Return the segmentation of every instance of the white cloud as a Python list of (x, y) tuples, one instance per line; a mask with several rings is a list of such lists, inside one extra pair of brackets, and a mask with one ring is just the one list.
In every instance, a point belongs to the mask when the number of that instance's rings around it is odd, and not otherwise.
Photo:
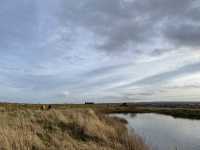
[[(197, 92), (194, 86), (199, 84), (199, 75), (195, 74), (200, 70), (198, 66), (200, 58), (199, 45), (199, 41), (200, 35), (198, 30), (200, 19), (199, 15), (200, 10), (196, 6), (200, 3), (186, 0), (170, 0), (166, 1), (160, 0), (152, 0), (151, 2), (147, 0), (138, 1), (124, 0), (104, 0), (98, 1), (88, 0), (80, 2), (69, 0), (45, 1), (21, 0), (15, 2), (9, 0), (1, 2), (0, 11), (1, 20), (0, 25), (0, 81), (1, 85), (0, 90), (0, 99), (33, 102), (63, 102), (65, 101), (82, 102), (85, 97), (99, 101), (119, 101), (124, 98), (131, 101), (137, 99), (145, 100), (152, 99), (166, 99), (173, 95), (175, 97), (178, 90), (191, 86), (185, 93), (184, 98), (191, 95), (192, 91)], [(178, 87), (173, 91), (166, 89), (167, 85)]]

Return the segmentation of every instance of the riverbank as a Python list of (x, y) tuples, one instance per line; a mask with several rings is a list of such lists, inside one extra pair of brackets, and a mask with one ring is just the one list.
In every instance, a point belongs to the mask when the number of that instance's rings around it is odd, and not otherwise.
[(169, 115), (174, 117), (181, 118), (196, 119), (200, 119), (200, 109), (186, 108), (176, 108), (158, 107), (119, 107), (115, 108), (102, 108), (98, 110), (105, 113), (137, 113), (153, 113)]
[(200, 119), (200, 103), (194, 102), (168, 102), (150, 103), (152, 102), (146, 103), (141, 103), (116, 103), (96, 104), (45, 104), (47, 105), (39, 104), (24, 104), (4, 103), (0, 103), (0, 111), (3, 110), (9, 111), (24, 110), (30, 109), (31, 110), (39, 110), (43, 109), (42, 106), (46, 106), (44, 108), (48, 109), (48, 107), (58, 110), (89, 109), (93, 109), (94, 111), (99, 112), (104, 114), (117, 113), (156, 113), (170, 115), (174, 117), (183, 118), (196, 119)]
[(11, 110), (1, 109), (0, 112), (0, 149), (11, 150), (28, 150), (26, 149), (35, 150), (44, 150), (48, 149), (55, 150), (62, 150), (66, 149), (73, 150), (96, 150), (94, 149), (103, 150), (147, 150), (147, 146), (143, 142), (137, 135), (129, 135), (125, 123), (125, 121), (117, 118), (108, 116), (101, 113), (97, 113), (91, 109), (80, 109), (75, 109), (64, 110), (60, 109), (40, 110), (28, 109), (20, 110), (18, 109), (10, 111)]

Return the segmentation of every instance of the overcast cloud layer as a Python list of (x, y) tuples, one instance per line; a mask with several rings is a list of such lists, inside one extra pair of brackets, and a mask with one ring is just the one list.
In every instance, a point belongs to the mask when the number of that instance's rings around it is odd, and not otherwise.
[(2, 0), (0, 7), (0, 101), (15, 102), (42, 103), (78, 103), (86, 101), (104, 102), (141, 101), (195, 101), (200, 100), (200, 0), (87, 0), (78, 1), (76, 0), (20, 0), (16, 1), (10, 0)]

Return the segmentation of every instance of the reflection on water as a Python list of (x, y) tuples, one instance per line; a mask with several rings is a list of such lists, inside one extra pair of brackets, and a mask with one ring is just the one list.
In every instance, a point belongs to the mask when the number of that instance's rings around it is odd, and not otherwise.
[(136, 133), (142, 137), (145, 141), (147, 144), (151, 145), (152, 149), (155, 150), (200, 150), (200, 120), (180, 119), (174, 118), (170, 116), (157, 114), (147, 113), (149, 114), (117, 114), (117, 116), (124, 118), (128, 121), (128, 126), (131, 133), (134, 129), (135, 134)]

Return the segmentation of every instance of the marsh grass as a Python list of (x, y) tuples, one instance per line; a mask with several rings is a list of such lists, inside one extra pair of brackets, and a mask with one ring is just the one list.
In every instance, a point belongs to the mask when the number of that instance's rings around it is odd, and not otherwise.
[(65, 150), (132, 150), (145, 150), (148, 148), (139, 137), (135, 135), (129, 135), (124, 120), (97, 113), (90, 109), (81, 109), (59, 110), (52, 109), (48, 111), (25, 109), (27, 110), (17, 110), (9, 111), (1, 109), (0, 116), (0, 150)]

